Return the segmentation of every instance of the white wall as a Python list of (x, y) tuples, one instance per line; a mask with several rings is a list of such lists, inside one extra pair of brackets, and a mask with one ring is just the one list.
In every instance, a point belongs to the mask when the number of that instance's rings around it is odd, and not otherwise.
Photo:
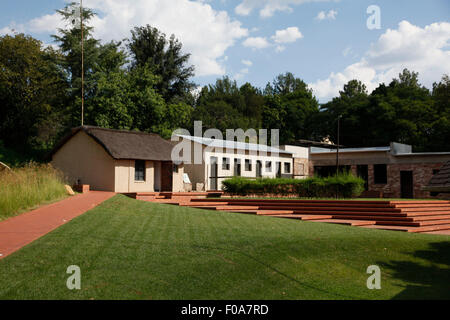
[[(262, 177), (266, 177), (275, 178), (277, 173), (276, 166), (276, 162), (281, 162), (281, 173), (289, 175), (293, 173), (293, 160), (291, 156), (287, 154), (279, 154), (279, 156), (247, 154), (240, 154), (226, 153), (225, 150), (221, 152), (204, 151), (204, 167), (203, 169), (206, 179), (205, 184), (206, 182), (207, 189), (210, 189), (211, 181), (210, 177), (211, 169), (211, 157), (218, 157), (218, 176), (221, 177), (232, 177), (234, 173), (234, 159), (241, 159), (241, 177), (256, 177), (256, 161), (258, 160), (262, 162)], [(229, 170), (222, 169), (223, 157), (229, 158), (230, 168)], [(245, 160), (247, 159), (251, 160), (251, 171), (245, 171)], [(266, 171), (266, 161), (272, 161), (272, 168), (271, 172)], [(290, 172), (285, 172), (284, 163), (290, 163)], [(218, 190), (222, 187), (222, 182), (226, 178), (220, 178), (218, 181)]]

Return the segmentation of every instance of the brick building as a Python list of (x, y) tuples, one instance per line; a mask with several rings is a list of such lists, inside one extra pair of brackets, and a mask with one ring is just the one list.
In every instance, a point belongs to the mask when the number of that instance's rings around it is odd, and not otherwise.
[[(416, 153), (412, 152), (412, 146), (398, 143), (391, 143), (390, 146), (369, 148), (344, 148), (339, 150), (339, 166), (341, 170), (348, 170), (361, 177), (366, 181), (366, 191), (362, 196), (404, 198), (431, 198), (430, 191), (424, 190), (424, 187), (428, 185), (432, 177), (446, 162), (450, 160), (450, 152), (436, 152)], [(327, 149), (323, 148), (311, 147), (309, 158), (309, 175), (327, 176), (336, 172), (336, 150)]]

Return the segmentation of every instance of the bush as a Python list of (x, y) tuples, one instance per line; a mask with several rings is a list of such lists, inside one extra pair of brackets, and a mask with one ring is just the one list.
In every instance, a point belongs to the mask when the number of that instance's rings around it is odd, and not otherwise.
[(341, 173), (337, 175), (323, 178), (321, 177), (314, 177), (303, 179), (279, 178), (261, 178), (253, 179), (241, 177), (235, 177), (224, 180), (222, 189), (229, 194), (242, 196), (249, 195), (279, 195), (283, 196), (292, 195), (300, 197), (313, 198), (321, 198), (336, 197), (336, 193), (341, 198), (351, 198), (359, 196), (364, 189), (364, 180), (349, 173)]
[(29, 163), (23, 167), (10, 170), (0, 170), (0, 220), (14, 215), (23, 210), (31, 208), (37, 205), (64, 197), (66, 193), (64, 186), (64, 180), (62, 174), (50, 165), (40, 165), (33, 163)]

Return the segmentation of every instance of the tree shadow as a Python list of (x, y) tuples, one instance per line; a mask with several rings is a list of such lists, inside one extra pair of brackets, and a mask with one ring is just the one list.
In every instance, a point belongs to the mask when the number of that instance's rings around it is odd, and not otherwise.
[(393, 278), (401, 280), (407, 284), (401, 292), (392, 299), (450, 299), (450, 241), (431, 243), (429, 250), (419, 250), (411, 253), (413, 257), (425, 260), (428, 263), (421, 263), (409, 261), (395, 261), (387, 263), (380, 261), (379, 266), (385, 269), (388, 269)]

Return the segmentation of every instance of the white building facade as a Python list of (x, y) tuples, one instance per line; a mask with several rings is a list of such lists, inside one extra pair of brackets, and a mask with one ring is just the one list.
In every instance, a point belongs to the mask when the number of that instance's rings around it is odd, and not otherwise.
[(295, 174), (294, 165), (300, 161), (307, 163), (309, 154), (308, 148), (293, 146), (282, 146), (278, 148), (257, 144), (237, 142), (226, 140), (204, 138), (195, 136), (179, 136), (179, 137), (190, 142), (192, 154), (199, 149), (201, 153), (201, 161), (194, 161), (194, 156), (191, 156), (191, 163), (184, 162), (184, 172), (188, 175), (193, 187), (194, 191), (215, 190), (221, 190), (223, 181), (234, 176), (238, 176), (250, 178), (259, 178), (263, 177), (272, 178), (278, 177), (301, 178), (304, 174)]

